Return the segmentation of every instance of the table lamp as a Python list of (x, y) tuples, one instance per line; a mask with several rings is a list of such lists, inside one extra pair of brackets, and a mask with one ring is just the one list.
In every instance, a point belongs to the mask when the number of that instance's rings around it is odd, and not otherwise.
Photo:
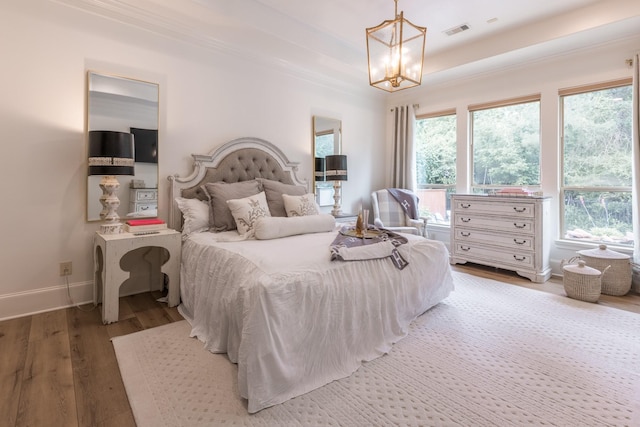
[(347, 181), (347, 159), (346, 155), (327, 155), (325, 158), (325, 175), (327, 181), (333, 181), (334, 191), (334, 205), (331, 214), (334, 216), (338, 216), (342, 214), (341, 207), (341, 181)]
[(121, 232), (122, 228), (117, 211), (120, 204), (117, 194), (119, 183), (115, 175), (134, 175), (134, 139), (132, 134), (123, 132), (97, 130), (89, 132), (89, 142), (88, 155), (89, 175), (104, 175), (99, 185), (103, 192), (100, 199), (103, 208), (100, 215), (103, 222), (100, 227), (100, 234), (117, 234)]

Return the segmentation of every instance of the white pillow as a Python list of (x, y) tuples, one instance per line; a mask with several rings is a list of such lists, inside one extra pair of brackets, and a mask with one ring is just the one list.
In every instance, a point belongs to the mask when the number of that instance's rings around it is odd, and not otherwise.
[(209, 222), (209, 205), (206, 201), (202, 201), (198, 199), (190, 199), (179, 197), (175, 199), (175, 200), (183, 215), (182, 239), (185, 240), (190, 234), (208, 231), (210, 227)]
[(312, 215), (298, 217), (263, 217), (258, 219), (255, 228), (255, 238), (264, 240), (303, 234), (333, 231), (335, 226), (335, 219), (332, 215), (326, 214)]
[(227, 204), (235, 221), (237, 228), (239, 234), (248, 237), (252, 237), (253, 235), (256, 222), (260, 217), (271, 216), (264, 191), (255, 195), (240, 199), (235, 199), (227, 200)]
[(301, 196), (297, 196), (282, 194), (285, 210), (288, 217), (300, 216), (317, 215), (321, 212), (315, 200), (314, 194), (309, 193)]

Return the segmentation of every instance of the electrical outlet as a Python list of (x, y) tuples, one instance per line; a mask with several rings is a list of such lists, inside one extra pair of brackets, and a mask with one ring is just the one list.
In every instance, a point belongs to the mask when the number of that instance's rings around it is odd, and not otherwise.
[(72, 274), (72, 263), (73, 262), (70, 261), (66, 262), (61, 262), (60, 265), (60, 276), (68, 276)]

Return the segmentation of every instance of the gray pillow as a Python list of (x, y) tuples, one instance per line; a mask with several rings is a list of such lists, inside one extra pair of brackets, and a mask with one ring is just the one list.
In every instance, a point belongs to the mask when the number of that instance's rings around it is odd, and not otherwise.
[(261, 184), (264, 189), (271, 216), (278, 217), (285, 217), (287, 216), (282, 195), (285, 194), (293, 196), (301, 196), (307, 193), (306, 187), (296, 185), (286, 184), (276, 181), (259, 178), (257, 179)]
[(232, 199), (239, 199), (255, 195), (261, 192), (260, 183), (256, 180), (251, 180), (234, 183), (217, 182), (213, 183), (207, 183), (203, 186), (209, 198), (211, 217), (210, 219), (211, 229), (217, 232), (222, 231), (235, 230), (237, 227), (231, 212), (226, 202)]

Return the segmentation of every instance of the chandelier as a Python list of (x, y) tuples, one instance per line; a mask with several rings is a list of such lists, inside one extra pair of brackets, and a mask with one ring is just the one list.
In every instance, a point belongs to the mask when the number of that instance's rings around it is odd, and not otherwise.
[(402, 10), (398, 15), (397, 6), (397, 0), (395, 0), (395, 19), (384, 21), (376, 27), (366, 28), (369, 77), (370, 85), (387, 91), (392, 92), (416, 86), (421, 84), (426, 34), (426, 27), (417, 26), (404, 18)]

